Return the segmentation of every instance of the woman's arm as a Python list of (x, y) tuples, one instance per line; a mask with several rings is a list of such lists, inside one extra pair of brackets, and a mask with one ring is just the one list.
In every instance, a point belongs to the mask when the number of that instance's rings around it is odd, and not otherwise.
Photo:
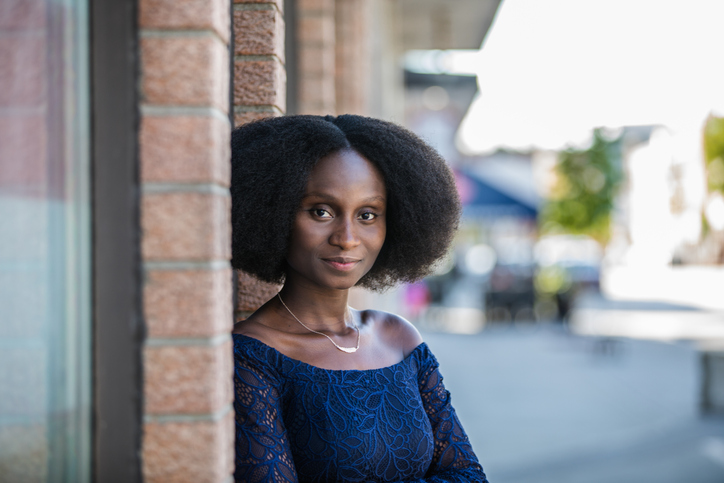
[(281, 415), (281, 404), (279, 391), (273, 377), (235, 357), (234, 391), (235, 395), (236, 460), (235, 481), (249, 483), (274, 482), (294, 483), (298, 481), (284, 424)]
[(443, 385), (437, 362), (431, 353), (426, 367), (421, 369), (418, 381), (421, 395), (424, 406), (432, 427), (435, 447), (434, 446), (433, 460), (424, 479), (414, 481), (422, 483), (487, 483), (488, 481), (457, 416), (450, 402), (450, 394)]
[[(427, 347), (418, 372), (418, 386), (425, 411), (431, 424), (435, 446), (432, 461), (425, 478), (420, 480), (412, 480), (408, 483), (420, 482), (433, 483), (488, 483), (486, 477), (450, 401), (450, 394), (444, 387), (437, 360)], [(392, 340), (402, 344), (405, 356), (424, 341), (419, 332), (411, 323), (400, 317), (393, 314), (385, 314), (385, 340)]]

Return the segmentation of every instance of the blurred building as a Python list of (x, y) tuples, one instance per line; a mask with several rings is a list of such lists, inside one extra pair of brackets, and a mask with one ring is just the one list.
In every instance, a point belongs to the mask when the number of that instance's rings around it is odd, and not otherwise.
[[(461, 122), (478, 92), (477, 78), (473, 76), (440, 74), (424, 72), (424, 66), (435, 61), (436, 53), (416, 52), (408, 62), (405, 74), (405, 124), (438, 150), (454, 169), (463, 208), (462, 224), (453, 249), (452, 271), (427, 279), (431, 304), (448, 308), (433, 307), (435, 313), (455, 308), (490, 309), (496, 306), (505, 311), (509, 320), (519, 311), (522, 317), (532, 318), (534, 301), (533, 286), (534, 261), (533, 248), (537, 233), (536, 218), (540, 201), (535, 184), (532, 159), (530, 154), (500, 151), (486, 156), (465, 156), (458, 150), (455, 140)], [(465, 330), (472, 330), (473, 324), (467, 324)]]
[(233, 466), (232, 356), (229, 332), (235, 318), (242, 318), (274, 293), (275, 288), (232, 273), (229, 264), (229, 136), (233, 125), (264, 117), (296, 113), (362, 113), (399, 121), (403, 119), (403, 76), (399, 57), (408, 49), (479, 48), (498, 5), (498, 0), (220, 0), (179, 2), (168, 0), (1, 0), (0, 13), (0, 251), (0, 482), (159, 481), (229, 482)]
[(288, 113), (327, 114), (357, 113), (400, 122), (404, 121), (405, 99), (405, 85), (401, 63), (404, 52), (415, 50), (479, 49), (497, 10), (500, 0), (301, 0), (285, 3), (285, 12), (296, 20), (287, 24), (287, 45)]
[(532, 159), (530, 154), (500, 151), (486, 156), (465, 156), (456, 147), (456, 138), (460, 124), (478, 91), (477, 80), (474, 76), (423, 73), (405, 70), (405, 124), (437, 149), (455, 170), (464, 210), (463, 217), (466, 222), (477, 221), (485, 225), (506, 218), (528, 225), (535, 220), (540, 201), (534, 180)]
[(437, 74), (418, 72), (407, 69), (404, 71), (405, 107), (404, 123), (409, 128), (427, 141), (454, 167), (459, 166), (461, 157), (455, 145), (455, 137), (460, 124), (478, 90), (476, 76)]
[(669, 265), (704, 264), (719, 264), (720, 240), (721, 230), (705, 228), (707, 203), (706, 174), (701, 146), (702, 133), (697, 129), (675, 130), (662, 126), (625, 126), (621, 133), (623, 171), (626, 177), (617, 198), (611, 241), (607, 248), (607, 264), (640, 267), (663, 267)]

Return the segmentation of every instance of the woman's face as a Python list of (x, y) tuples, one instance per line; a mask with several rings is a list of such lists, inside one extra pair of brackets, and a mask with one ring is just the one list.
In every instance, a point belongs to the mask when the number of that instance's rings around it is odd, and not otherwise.
[(309, 283), (321, 288), (347, 289), (355, 285), (372, 267), (384, 243), (386, 232), (386, 191), (383, 177), (376, 167), (354, 150), (348, 149), (333, 153), (321, 159), (310, 174), (300, 208), (296, 215), (292, 230), (287, 258), (288, 266), (286, 277), (287, 283)]

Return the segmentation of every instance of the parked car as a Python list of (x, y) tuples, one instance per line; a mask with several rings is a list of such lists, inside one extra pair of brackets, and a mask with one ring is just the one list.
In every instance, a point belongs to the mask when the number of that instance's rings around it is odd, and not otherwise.
[(535, 265), (531, 263), (522, 263), (508, 264), (498, 262), (491, 272), (485, 296), (486, 319), (491, 322), (522, 321), (534, 320), (534, 310), (536, 298), (534, 284)]

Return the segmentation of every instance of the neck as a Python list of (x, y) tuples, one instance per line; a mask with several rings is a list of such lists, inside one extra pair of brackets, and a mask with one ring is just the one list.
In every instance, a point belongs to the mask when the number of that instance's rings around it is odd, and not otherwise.
[[(341, 331), (353, 325), (348, 305), (348, 290), (335, 290), (331, 291), (309, 290), (302, 289), (295, 285), (286, 283), (280, 292), (282, 299), (291, 312), (306, 325), (315, 330), (336, 332)], [(288, 312), (280, 303), (279, 308), (282, 313)]]

